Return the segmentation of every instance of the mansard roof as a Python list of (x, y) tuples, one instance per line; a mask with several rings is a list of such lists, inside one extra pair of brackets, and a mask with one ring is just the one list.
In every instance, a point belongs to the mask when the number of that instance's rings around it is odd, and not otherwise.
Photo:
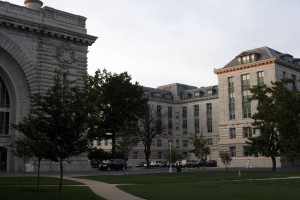
[(235, 70), (246, 68), (253, 67), (270, 63), (274, 63), (274, 62), (282, 64), (286, 66), (300, 71), (300, 59), (298, 58), (293, 58), (293, 56), (289, 54), (280, 52), (271, 48), (267, 47), (261, 47), (259, 48), (252, 49), (250, 50), (244, 51), (239, 54), (234, 58), (227, 64), (222, 68), (213, 70), (217, 74), (218, 74), (230, 71)]

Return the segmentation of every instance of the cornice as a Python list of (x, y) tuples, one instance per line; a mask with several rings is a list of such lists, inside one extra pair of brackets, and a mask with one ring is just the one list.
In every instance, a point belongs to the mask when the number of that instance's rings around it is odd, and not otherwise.
[(66, 39), (80, 43), (82, 43), (90, 46), (91, 45), (96, 41), (97, 37), (86, 34), (55, 27), (45, 24), (28, 21), (0, 14), (0, 26), (4, 26), (17, 29), (24, 31), (31, 32), (44, 35), (48, 35), (54, 37)]
[(277, 58), (271, 58), (269, 59), (263, 60), (255, 62), (244, 64), (239, 65), (230, 67), (222, 68), (218, 69), (214, 69), (214, 73), (217, 74), (222, 74), (224, 73), (236, 71), (244, 69), (251, 68), (268, 64), (273, 64), (271, 63), (279, 64), (284, 66), (295, 70), (300, 71), (300, 66), (296, 65), (293, 63)]

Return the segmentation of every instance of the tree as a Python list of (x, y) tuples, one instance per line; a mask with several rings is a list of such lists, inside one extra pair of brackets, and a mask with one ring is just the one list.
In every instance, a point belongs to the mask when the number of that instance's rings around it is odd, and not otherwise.
[(42, 125), (39, 117), (34, 117), (32, 113), (29, 113), (22, 121), (17, 124), (12, 124), (12, 127), (22, 133), (23, 133), (24, 137), (18, 138), (15, 143), (16, 145), (15, 152), (16, 156), (23, 158), (24, 164), (24, 169), (25, 167), (25, 161), (29, 159), (33, 160), (34, 164), (37, 168), (37, 177), (38, 175), (37, 182), (37, 188), (39, 191), (40, 175), (40, 168), (41, 160), (47, 157), (49, 157), (49, 150), (48, 148), (49, 144), (49, 140), (41, 129), (43, 129), (43, 125)]
[(300, 149), (300, 128), (299, 124), (300, 120), (299, 111), (299, 92), (292, 90), (287, 86), (292, 80), (284, 80), (282, 81), (273, 83), (270, 85), (261, 85), (253, 86), (250, 90), (252, 94), (251, 101), (255, 100), (258, 102), (257, 111), (251, 118), (255, 121), (251, 124), (254, 126), (254, 132), (259, 131), (259, 135), (255, 137), (251, 137), (246, 143), (250, 145), (248, 148), (249, 153), (255, 155), (255, 156), (262, 155), (266, 157), (270, 157), (272, 161), (272, 171), (276, 171), (276, 157), (281, 156), (285, 156), (290, 160), (294, 160), (299, 155)]
[(225, 165), (226, 171), (228, 171), (228, 167), (230, 164), (232, 160), (232, 159), (229, 154), (228, 152), (224, 151), (220, 151), (219, 154), (219, 156), (221, 160), (221, 162)]
[(98, 117), (97, 121), (93, 121), (96, 133), (94, 137), (99, 133), (101, 138), (107, 133), (111, 133), (111, 136), (104, 136), (107, 137), (111, 137), (112, 141), (112, 151), (113, 157), (115, 157), (116, 147), (116, 140), (118, 137), (118, 133), (123, 132), (122, 128), (127, 124), (136, 123), (139, 117), (144, 113), (147, 108), (147, 104), (148, 100), (143, 97), (143, 87), (136, 82), (131, 84), (131, 76), (125, 72), (118, 74), (115, 73), (113, 74), (104, 69), (101, 73), (100, 69), (96, 71), (95, 76), (89, 76), (87, 79), (87, 84), (89, 88), (89, 96), (92, 96), (91, 101), (94, 101), (94, 105), (98, 108), (99, 113), (95, 113)]
[(137, 130), (136, 132), (137, 136), (142, 143), (144, 147), (144, 151), (146, 159), (147, 167), (148, 169), (150, 166), (150, 160), (149, 160), (151, 153), (151, 147), (154, 139), (158, 137), (165, 137), (165, 133), (164, 130), (166, 129), (165, 118), (166, 115), (161, 113), (161, 111), (156, 109), (153, 105), (149, 105), (148, 109), (143, 116), (140, 117), (138, 121)]
[(63, 176), (63, 161), (72, 156), (78, 155), (86, 151), (88, 146), (86, 133), (87, 127), (87, 119), (88, 113), (87, 106), (87, 97), (83, 88), (68, 80), (67, 74), (60, 71), (56, 71), (53, 84), (46, 93), (45, 95), (38, 94), (33, 96), (31, 109), (32, 117), (38, 120), (39, 124), (37, 132), (43, 133), (49, 142), (47, 145), (49, 151), (46, 158), (59, 163), (60, 172), (59, 189), (59, 199), (61, 199), (62, 184)]
[(201, 132), (198, 138), (197, 134), (195, 134), (191, 139), (191, 144), (192, 142), (193, 148), (189, 151), (192, 153), (199, 159), (202, 164), (203, 168), (204, 171), (204, 165), (205, 160), (210, 153), (210, 148), (207, 144), (207, 140), (204, 137), (202, 131)]

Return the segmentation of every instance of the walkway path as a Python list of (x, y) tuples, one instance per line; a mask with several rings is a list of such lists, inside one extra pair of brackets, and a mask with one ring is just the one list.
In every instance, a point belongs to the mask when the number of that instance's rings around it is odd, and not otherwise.
[(144, 200), (144, 199), (134, 196), (123, 191), (117, 188), (116, 185), (112, 184), (108, 184), (103, 182), (95, 181), (86, 179), (82, 179), (69, 177), (64, 177), (64, 179), (66, 179), (83, 183), (88, 186), (89, 186), (92, 191), (99, 196), (107, 200)]

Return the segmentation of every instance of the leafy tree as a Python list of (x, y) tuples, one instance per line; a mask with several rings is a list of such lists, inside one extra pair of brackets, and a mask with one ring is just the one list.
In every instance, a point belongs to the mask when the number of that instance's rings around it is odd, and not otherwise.
[(182, 159), (182, 155), (178, 153), (178, 151), (177, 150), (173, 148), (172, 150), (171, 148), (171, 155), (169, 154), (167, 158), (168, 159), (170, 164), (175, 163), (177, 160)]
[(232, 159), (228, 152), (224, 151), (219, 151), (219, 156), (221, 160), (221, 161), (225, 166), (227, 172), (228, 170), (228, 168), (232, 160)]
[(37, 168), (37, 188), (39, 191), (40, 173), (40, 165), (43, 158), (49, 157), (49, 151), (48, 147), (49, 145), (49, 141), (42, 129), (43, 129), (43, 124), (38, 116), (34, 117), (32, 113), (29, 113), (22, 121), (17, 124), (12, 124), (12, 127), (22, 133), (23, 133), (24, 137), (17, 139), (15, 143), (16, 145), (15, 153), (18, 157), (22, 157), (24, 161), (24, 168), (25, 166), (25, 160), (31, 159), (34, 163)]
[(88, 111), (86, 106), (87, 104), (87, 99), (83, 89), (67, 79), (67, 74), (60, 71), (57, 71), (54, 77), (53, 86), (49, 88), (45, 95), (38, 94), (33, 96), (31, 110), (33, 119), (38, 121), (39, 126), (35, 127), (38, 133), (42, 133), (48, 140), (47, 147), (49, 151), (46, 158), (59, 163), (60, 172), (59, 191), (59, 199), (61, 199), (62, 184), (63, 176), (63, 161), (72, 156), (78, 155), (87, 150), (88, 143), (85, 131), (87, 130), (87, 121)]
[(299, 92), (295, 90), (291, 90), (288, 85), (292, 80), (283, 80), (285, 81), (276, 82), (269, 85), (261, 85), (253, 86), (250, 90), (252, 94), (251, 101), (255, 100), (258, 102), (257, 111), (251, 118), (255, 121), (251, 124), (254, 126), (254, 130), (259, 132), (258, 136), (249, 138), (248, 145), (249, 143), (248, 151), (256, 156), (261, 155), (272, 158), (272, 171), (276, 171), (276, 157), (281, 156), (286, 156), (288, 159), (293, 161), (300, 153), (300, 126), (299, 124), (300, 120), (299, 112), (300, 114), (299, 103)]
[(106, 151), (100, 148), (101, 149), (95, 148), (89, 148), (88, 153), (88, 157), (91, 161), (93, 159), (98, 161), (107, 160), (112, 158), (111, 152)]
[(201, 164), (202, 162), (203, 170), (204, 170), (205, 163), (204, 165), (205, 160), (210, 153), (210, 148), (207, 144), (207, 140), (204, 137), (202, 131), (201, 132), (198, 138), (197, 134), (195, 134), (191, 139), (191, 144), (192, 142), (193, 148), (189, 151), (192, 153), (199, 159), (200, 159)]
[(98, 107), (98, 113), (93, 114), (98, 116), (91, 119), (98, 119), (93, 121), (95, 134), (94, 137), (98, 134), (102, 137), (107, 133), (111, 133), (111, 136), (105, 136), (107, 137), (111, 137), (112, 141), (112, 151), (113, 157), (115, 157), (116, 147), (116, 139), (118, 138), (118, 134), (122, 132), (122, 128), (127, 124), (136, 123), (139, 117), (144, 113), (147, 108), (147, 99), (143, 97), (143, 87), (136, 83), (131, 83), (131, 76), (125, 72), (118, 74), (115, 73), (113, 74), (104, 69), (101, 73), (100, 69), (96, 71), (95, 76), (89, 76), (87, 79), (87, 84), (89, 88), (89, 94), (91, 101), (93, 101), (95, 106)]
[(149, 160), (151, 153), (151, 147), (153, 142), (155, 138), (160, 137), (164, 137), (166, 136), (164, 130), (166, 129), (165, 118), (166, 115), (157, 110), (153, 105), (149, 105), (148, 109), (143, 116), (140, 117), (138, 121), (137, 129), (136, 133), (139, 140), (143, 144), (144, 148), (145, 157), (146, 157), (147, 168), (151, 167), (150, 166), (150, 160)]

